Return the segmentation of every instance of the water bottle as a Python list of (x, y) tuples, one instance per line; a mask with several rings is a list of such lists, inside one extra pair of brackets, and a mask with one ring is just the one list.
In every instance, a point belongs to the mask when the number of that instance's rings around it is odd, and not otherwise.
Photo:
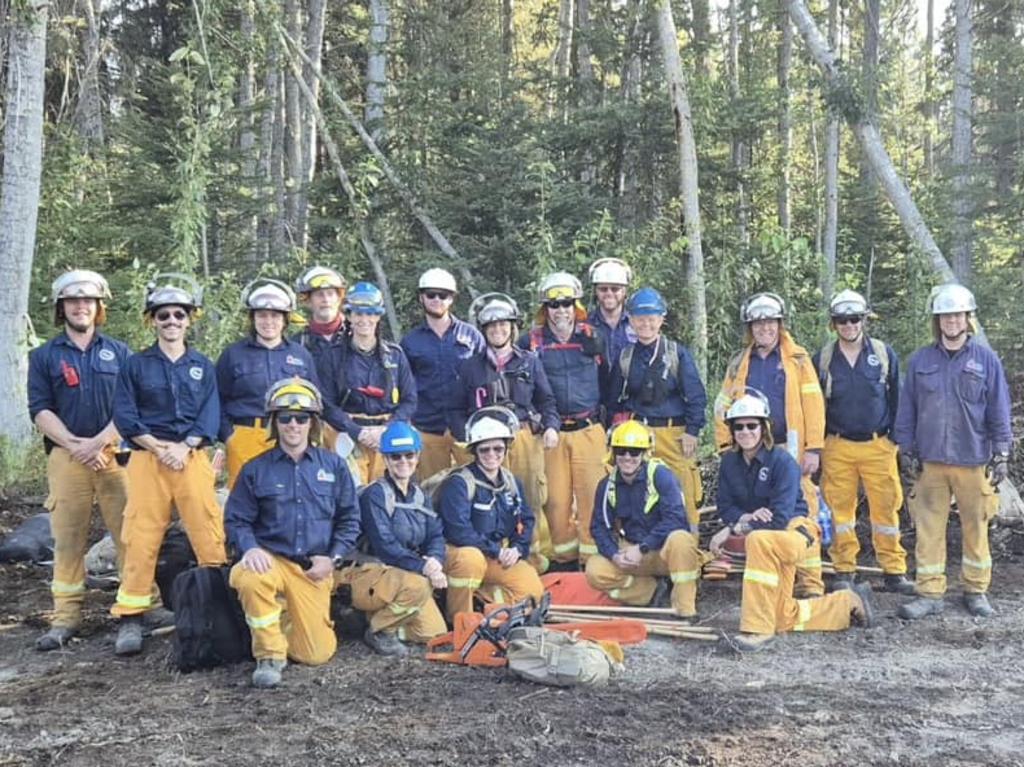
[(831, 508), (826, 503), (819, 488), (817, 494), (819, 506), (818, 519), (818, 523), (821, 533), (821, 542), (822, 546), (827, 546), (831, 545), (833, 537), (833, 517)]

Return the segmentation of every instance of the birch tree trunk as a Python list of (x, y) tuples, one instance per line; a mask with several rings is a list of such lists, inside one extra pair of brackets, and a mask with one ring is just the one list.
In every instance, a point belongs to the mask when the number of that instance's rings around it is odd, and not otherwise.
[[(621, 80), (621, 99), (629, 114), (635, 114), (634, 106), (640, 102), (641, 66), (641, 53), (643, 18), (643, 7), (640, 0), (630, 0), (628, 7), (628, 17), (630, 21), (630, 30), (626, 40), (627, 50), (625, 55)], [(639, 188), (638, 178), (639, 152), (634, 136), (627, 131), (621, 138), (616, 190), (619, 198), (619, 214), (622, 221), (631, 227), (637, 223), (639, 206), (638, 194)]]
[(778, 224), (788, 239), (791, 229), (790, 202), (790, 158), (792, 142), (791, 101), (789, 78), (792, 53), (793, 30), (784, 6), (780, 0), (778, 19), (780, 30), (777, 67), (778, 105), (779, 162), (778, 173), (777, 200)]
[(77, 133), (85, 142), (87, 146), (104, 144), (104, 131), (99, 80), (100, 48), (100, 0), (79, 0), (79, 5), (87, 24), (82, 34), (83, 46), (83, 68), (81, 73), (78, 96), (73, 121)]
[[(292, 246), (305, 249), (305, 212), (302, 208), (305, 163), (302, 154), (302, 130), (303, 120), (301, 96), (296, 77), (290, 71), (285, 74), (284, 83), (285, 96), (284, 100), (285, 116), (284, 146), (286, 203), (288, 234)], [(302, 27), (302, 15), (298, 0), (285, 0), (285, 19), (289, 32), (293, 39), (299, 40)]]
[(281, 214), (276, 208), (276, 200), (275, 137), (279, 120), (280, 103), (279, 98), (278, 45), (273, 41), (268, 41), (266, 76), (264, 80), (264, 106), (261, 118), (260, 131), (259, 171), (260, 187), (259, 200), (261, 204), (262, 212), (259, 217), (257, 233), (257, 261), (269, 261), (275, 246), (275, 223)]
[[(299, 195), (298, 208), (300, 212), (300, 228), (303, 234), (303, 242), (308, 244), (308, 201), (309, 189), (314, 177), (317, 154), (317, 123), (312, 109), (307, 107), (302, 112), (302, 129), (300, 147), (300, 153), (303, 165)], [(321, 66), (327, 0), (309, 0), (308, 6), (305, 42), (306, 53), (317, 69)], [(319, 82), (312, 73), (312, 68), (308, 65), (303, 68), (303, 79), (312, 92), (315, 100), (319, 101)]]
[[(254, 104), (256, 85), (254, 50), (255, 42), (254, 0), (246, 0), (240, 6), (240, 29), (244, 47), (244, 62), (239, 87), (239, 106), (241, 125), (239, 140), (243, 180), (243, 184), (250, 189), (258, 188), (257, 166), (258, 156)], [(245, 224), (247, 245), (245, 250), (248, 263), (253, 268), (260, 262), (258, 217), (253, 214), (248, 216)]]
[(366, 104), (364, 112), (365, 125), (370, 135), (378, 145), (383, 144), (385, 135), (384, 113), (387, 82), (387, 51), (389, 16), (389, 8), (386, 0), (370, 0), (369, 5), (371, 18), (371, 22), (366, 70)]
[[(824, 177), (825, 195), (825, 221), (823, 237), (823, 249), (824, 269), (822, 285), (823, 300), (829, 302), (834, 289), (837, 265), (838, 205), (838, 177), (840, 146), (840, 118), (837, 112), (830, 108), (827, 116)], [(838, 12), (839, 0), (829, 0), (828, 13), (828, 25), (829, 43), (834, 51), (837, 46), (839, 37)]]
[(660, 0), (657, 10), (658, 29), (675, 126), (680, 182), (680, 192), (683, 204), (683, 220), (687, 241), (687, 256), (684, 267), (690, 302), (689, 323), (697, 367), (702, 379), (707, 380), (707, 320), (699, 203), (698, 165), (688, 93), (678, 46), (678, 35), (672, 14), (671, 0)]
[(2, 190), (0, 194), (0, 386), (7, 396), (0, 398), (0, 421), (3, 425), (3, 433), (16, 448), (25, 448), (32, 439), (32, 428), (27, 413), (26, 381), (29, 328), (28, 301), (36, 234), (42, 168), (43, 110), (46, 58), (47, 3), (31, 2), (12, 11), (7, 30), (9, 34), (5, 125), (4, 129)]
[[(749, 215), (745, 175), (747, 164), (748, 148), (740, 131), (734, 128), (731, 146), (731, 163), (735, 179), (737, 200), (736, 205), (736, 217), (738, 236), (741, 246), (745, 249), (750, 246), (749, 224)], [(728, 8), (729, 18), (729, 43), (728, 64), (730, 79), (730, 97), (734, 104), (738, 103), (741, 95), (740, 76), (740, 37), (738, 0), (730, 0)]]
[(973, 24), (971, 16), (971, 0), (955, 0), (955, 38), (954, 81), (952, 111), (952, 199), (953, 215), (952, 238), (952, 264), (959, 281), (970, 286), (972, 279), (972, 220), (973, 206), (971, 198), (970, 179), (972, 158), (973, 76)]

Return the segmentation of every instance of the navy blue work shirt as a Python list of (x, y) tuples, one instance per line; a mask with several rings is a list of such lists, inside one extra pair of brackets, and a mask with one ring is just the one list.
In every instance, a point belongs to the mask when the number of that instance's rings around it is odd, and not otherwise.
[[(899, 400), (899, 360), (891, 346), (886, 345), (888, 360), (888, 378), (882, 376), (882, 362), (877, 357), (866, 335), (854, 365), (850, 364), (836, 342), (829, 368), (832, 382), (831, 395), (826, 401), (826, 433), (863, 438), (876, 434), (889, 434), (894, 426)], [(821, 351), (813, 356), (813, 363), (819, 374), (819, 380), (825, 379), (820, 364)], [(823, 381), (822, 392), (826, 388)]]
[(775, 446), (770, 450), (762, 447), (748, 464), (740, 451), (730, 450), (722, 455), (719, 476), (717, 506), (720, 519), (729, 526), (735, 524), (742, 515), (763, 507), (769, 509), (773, 516), (769, 522), (751, 521), (751, 529), (784, 530), (794, 517), (807, 516), (808, 508), (801, 489), (801, 471), (799, 465), (783, 447)]
[[(430, 499), (414, 482), (410, 482), (408, 493), (403, 493), (389, 476), (384, 476), (361, 490), (359, 497), (363, 531), (370, 545), (370, 552), (385, 564), (422, 575), (425, 557), (433, 557), (443, 564), (445, 560), (445, 544), (441, 519), (433, 510)], [(386, 487), (394, 500), (394, 507), (389, 509), (386, 500), (388, 493)]]
[(785, 402), (786, 394), (786, 373), (782, 363), (780, 347), (778, 345), (763, 359), (758, 353), (756, 347), (751, 350), (747, 377), (745, 385), (758, 390), (768, 399), (771, 414), (772, 434), (776, 444), (786, 445), (787, 426)]

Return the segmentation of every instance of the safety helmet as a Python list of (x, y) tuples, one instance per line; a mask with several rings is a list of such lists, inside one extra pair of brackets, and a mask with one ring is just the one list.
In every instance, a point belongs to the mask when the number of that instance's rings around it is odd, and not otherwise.
[(422, 452), (422, 441), (419, 432), (407, 422), (401, 421), (396, 421), (389, 424), (381, 436), (379, 444), (379, 453), (386, 455), (413, 452)]
[(421, 291), (431, 289), (448, 291), (453, 294), (457, 293), (457, 284), (453, 275), (445, 269), (435, 267), (427, 270), (420, 276), (417, 289)]
[(203, 291), (193, 277), (180, 273), (162, 273), (156, 275), (146, 286), (145, 313), (151, 314), (159, 307), (172, 305), (181, 306), (190, 310), (202, 308)]
[(511, 409), (501, 406), (489, 406), (476, 411), (466, 422), (466, 445), (470, 448), (479, 443), (495, 439), (501, 439), (509, 442), (513, 440), (520, 427), (519, 419)]
[(548, 301), (568, 298), (581, 299), (583, 295), (582, 285), (579, 279), (566, 272), (557, 272), (547, 275), (542, 281), (538, 290), (539, 302), (544, 303)]
[(591, 285), (606, 284), (628, 287), (633, 275), (631, 267), (619, 258), (606, 257), (594, 261), (589, 268), (589, 280)]
[(277, 381), (268, 389), (265, 400), (265, 412), (270, 413), (282, 411), (294, 411), (320, 414), (323, 410), (323, 402), (321, 394), (317, 387), (309, 380), (298, 377), (291, 377)]
[(649, 451), (653, 446), (653, 439), (651, 433), (644, 424), (634, 420), (628, 420), (619, 425), (611, 432), (610, 443), (611, 448), (637, 448)]
[(66, 298), (89, 298), (101, 300), (111, 300), (111, 293), (106, 279), (96, 272), (88, 270), (73, 270), (64, 273), (54, 280), (51, 287), (51, 301), (55, 304), (59, 301)]
[(343, 293), (347, 286), (347, 282), (340, 273), (328, 267), (320, 266), (313, 266), (297, 279), (295, 285), (295, 292), (301, 294), (308, 294), (318, 289), (335, 288)]
[(288, 314), (296, 310), (296, 300), (295, 295), (291, 288), (284, 283), (275, 279), (259, 278), (247, 284), (242, 292), (242, 306), (250, 311), (265, 310), (270, 310)]
[(953, 283), (947, 283), (934, 288), (931, 295), (932, 315), (947, 314), (965, 312), (969, 313), (977, 310), (975, 298), (972, 292), (961, 285)]
[(522, 320), (522, 315), (515, 300), (506, 294), (494, 292), (485, 294), (478, 297), (471, 304), (469, 310), (469, 318), (478, 328), (482, 329), (487, 325), (494, 322), (507, 321), (517, 324)]
[(383, 294), (377, 286), (369, 282), (357, 282), (346, 295), (344, 307), (344, 312), (355, 312), (365, 314), (383, 315), (385, 312)]
[(868, 308), (866, 300), (862, 295), (852, 290), (847, 289), (841, 291), (834, 296), (830, 303), (830, 316), (834, 317), (847, 316), (863, 316), (868, 314)]
[(626, 312), (631, 316), (658, 315), (664, 315), (667, 311), (667, 306), (663, 297), (656, 289), (649, 287), (643, 287), (630, 296), (625, 305)]
[(782, 298), (777, 294), (769, 292), (761, 292), (749, 297), (743, 304), (741, 308), (741, 320), (745, 323), (750, 323), (758, 320), (769, 319), (777, 319), (782, 320), (785, 316), (785, 304)]
[(725, 416), (727, 422), (741, 418), (770, 419), (770, 408), (767, 399), (759, 394), (745, 394), (734, 401), (729, 408)]

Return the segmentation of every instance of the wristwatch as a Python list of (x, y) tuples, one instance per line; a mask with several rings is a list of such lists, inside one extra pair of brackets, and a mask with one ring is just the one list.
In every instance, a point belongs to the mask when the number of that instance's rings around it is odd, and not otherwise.
[(641, 554), (646, 554), (650, 552), (650, 547), (645, 543), (639, 543), (638, 547)]
[(332, 558), (332, 563), (335, 570), (340, 569), (344, 562), (344, 556), (338, 555)]
[(187, 446), (192, 449), (196, 449), (202, 444), (203, 438), (199, 436), (192, 435), (187, 437), (184, 441)]

